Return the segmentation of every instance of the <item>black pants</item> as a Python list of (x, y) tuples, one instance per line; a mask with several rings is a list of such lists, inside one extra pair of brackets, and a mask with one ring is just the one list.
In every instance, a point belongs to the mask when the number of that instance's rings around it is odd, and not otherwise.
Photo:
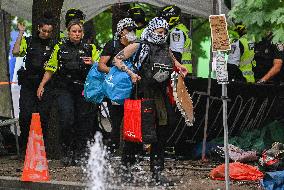
[(232, 80), (240, 82), (246, 82), (246, 80), (243, 75), (241, 71), (237, 65), (231, 64), (227, 64), (227, 68), (228, 72), (229, 80)]
[(85, 100), (81, 93), (83, 91), (74, 91), (63, 89), (56, 89), (56, 99), (58, 108), (59, 116), (59, 123), (61, 127), (61, 132), (60, 136), (63, 154), (67, 152), (68, 150), (73, 149), (79, 158), (84, 153), (86, 149), (87, 141), (92, 140), (96, 131), (99, 131), (99, 128), (97, 114), (97, 105), (85, 101)]
[[(157, 136), (158, 140), (156, 143), (152, 143), (151, 145), (150, 154), (150, 169), (152, 172), (155, 171), (162, 171), (164, 168), (164, 152), (165, 142), (167, 135), (167, 130), (164, 129), (168, 126), (158, 126), (156, 129)], [(122, 165), (127, 166), (134, 165), (142, 151), (142, 144), (138, 143), (126, 142), (124, 144), (122, 156)]]
[(32, 113), (40, 112), (41, 121), (41, 125), (43, 132), (43, 136), (45, 137), (48, 118), (48, 114), (50, 102), (50, 92), (47, 88), (40, 102), (37, 96), (36, 97), (37, 88), (36, 86), (32, 86), (24, 84), (21, 85), (19, 104), (20, 111), (19, 116), (19, 122), (21, 133), (19, 139), (19, 143), (21, 152), (25, 151), (28, 140), (30, 126), (32, 115)]
[[(157, 110), (162, 108), (156, 104), (156, 126), (157, 142), (151, 144), (150, 155), (150, 169), (152, 172), (157, 171), (162, 171), (164, 168), (164, 150), (166, 141), (168, 136), (168, 132), (169, 130), (168, 126), (159, 126), (159, 118)], [(167, 124), (169, 124), (169, 112), (168, 108), (170, 105), (169, 101), (165, 92), (166, 92), (167, 81), (161, 84), (159, 83), (153, 84), (155, 85), (150, 85), (146, 83), (142, 83), (141, 87), (143, 90), (142, 89), (143, 94), (139, 97), (154, 99), (158, 97), (162, 99), (167, 113)], [(125, 142), (125, 145), (123, 149), (122, 162), (122, 164), (126, 166), (134, 164), (137, 158), (137, 156), (142, 150), (142, 145), (137, 143)]]
[(111, 126), (112, 128), (110, 136), (111, 140), (112, 147), (116, 148), (115, 149), (119, 148), (120, 141), (121, 129), (122, 128), (120, 128), (123, 121), (122, 121), (123, 119), (124, 109), (123, 105), (112, 105), (112, 104), (109, 100), (108, 105), (111, 121)]

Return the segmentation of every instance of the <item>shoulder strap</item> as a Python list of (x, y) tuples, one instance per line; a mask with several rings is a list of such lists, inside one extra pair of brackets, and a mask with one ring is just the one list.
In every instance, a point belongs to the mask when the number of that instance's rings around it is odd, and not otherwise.
[(113, 47), (112, 51), (113, 57), (115, 52), (115, 51), (118, 45), (117, 40), (113, 40)]
[(27, 47), (28, 49), (31, 45), (32, 40), (32, 36), (28, 36), (30, 37), (24, 37), (26, 41), (27, 45)]

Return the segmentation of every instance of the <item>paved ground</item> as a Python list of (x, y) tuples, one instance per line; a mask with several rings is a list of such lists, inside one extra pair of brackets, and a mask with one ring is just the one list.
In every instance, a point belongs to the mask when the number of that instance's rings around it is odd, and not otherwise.
[[(184, 161), (166, 160), (166, 166), (165, 175), (176, 184), (174, 187), (158, 187), (151, 183), (145, 182), (149, 180), (151, 175), (149, 171), (149, 161), (146, 160), (141, 162), (137, 167), (133, 169), (133, 174), (136, 181), (130, 184), (121, 184), (120, 175), (116, 172), (119, 164), (119, 159), (112, 159), (110, 164), (114, 172), (108, 177), (109, 185), (108, 189), (168, 189), (191, 190), (221, 190), (225, 189), (225, 185), (223, 181), (217, 181), (211, 180), (208, 176), (210, 169), (216, 166), (217, 163), (203, 163), (199, 161)], [(81, 185), (81, 187), (76, 185), (65, 189), (84, 189), (83, 186), (86, 185), (86, 177), (81, 167), (74, 166), (70, 167), (62, 167), (58, 161), (49, 161), (49, 169), (53, 187), (51, 189), (57, 189), (54, 183), (58, 185), (71, 184), (77, 183)], [(0, 157), (0, 177), (0, 187), (4, 184), (1, 180), (5, 180), (6, 188), (7, 190), (7, 179), (2, 176), (8, 176), (12, 177), (12, 181), (17, 181), (21, 175), (23, 164), (23, 160), (19, 160), (8, 157)], [(260, 190), (259, 183), (257, 182), (231, 182), (231, 190)], [(33, 189), (31, 185), (24, 189)], [(20, 189), (23, 186), (18, 185), (16, 189)], [(11, 185), (11, 189), (16, 187)], [(49, 189), (46, 185), (44, 189)], [(58, 188), (58, 189), (62, 189), (62, 187)]]

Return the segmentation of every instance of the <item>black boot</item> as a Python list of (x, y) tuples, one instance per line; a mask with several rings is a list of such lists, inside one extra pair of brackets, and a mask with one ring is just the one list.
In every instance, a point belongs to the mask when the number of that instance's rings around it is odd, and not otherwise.
[(62, 145), (62, 156), (60, 160), (60, 163), (64, 166), (66, 167), (74, 165), (73, 158), (73, 153), (70, 149), (70, 148), (65, 145)]
[(123, 165), (122, 165), (120, 169), (121, 182), (124, 184), (128, 184), (133, 182), (134, 180), (134, 178), (131, 172), (131, 168), (128, 164), (127, 166)]
[(174, 186), (174, 183), (169, 180), (163, 175), (162, 175), (161, 171), (154, 171), (152, 174), (152, 179), (155, 184), (155, 185), (160, 186), (160, 185), (163, 186)]

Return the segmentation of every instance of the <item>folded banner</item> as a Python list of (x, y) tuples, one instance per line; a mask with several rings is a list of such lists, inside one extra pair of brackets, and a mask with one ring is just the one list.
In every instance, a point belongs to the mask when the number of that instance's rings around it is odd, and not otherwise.
[(194, 113), (192, 100), (184, 82), (184, 81), (183, 77), (179, 74), (175, 72), (172, 74), (172, 78), (173, 94), (174, 98), (176, 102), (178, 108), (182, 115), (185, 119), (185, 121), (188, 126), (192, 126), (194, 121)]

